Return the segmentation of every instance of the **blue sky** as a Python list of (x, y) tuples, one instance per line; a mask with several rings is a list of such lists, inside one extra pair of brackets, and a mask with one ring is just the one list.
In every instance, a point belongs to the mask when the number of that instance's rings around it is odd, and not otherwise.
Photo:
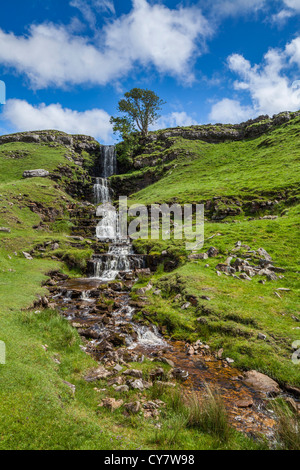
[(166, 127), (214, 122), (237, 123), (262, 114), (272, 115), (283, 110), (300, 110), (300, 91), (295, 81), (300, 80), (300, 0), (197, 0), (34, 0), (26, 2), (22, 0), (12, 0), (1, 5), (0, 22), (0, 79), (6, 82), (8, 102), (0, 107), (0, 133), (53, 128), (73, 133), (83, 133), (95, 136), (101, 143), (112, 143), (114, 139), (109, 122), (110, 115), (115, 114), (117, 105), (124, 92), (136, 87), (152, 89), (166, 101), (158, 127)]

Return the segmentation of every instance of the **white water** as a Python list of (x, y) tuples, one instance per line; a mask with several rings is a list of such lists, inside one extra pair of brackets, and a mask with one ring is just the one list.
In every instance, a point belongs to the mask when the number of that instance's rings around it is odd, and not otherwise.
[(105, 178), (96, 178), (96, 182), (94, 186), (94, 198), (95, 204), (107, 203), (110, 199), (110, 192), (108, 184), (108, 180)]

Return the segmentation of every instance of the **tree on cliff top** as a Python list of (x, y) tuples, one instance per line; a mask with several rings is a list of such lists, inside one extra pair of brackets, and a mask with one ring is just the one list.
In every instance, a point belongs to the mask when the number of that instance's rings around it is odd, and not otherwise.
[(155, 123), (160, 116), (159, 113), (161, 107), (164, 103), (153, 91), (145, 89), (135, 88), (124, 94), (125, 98), (121, 99), (118, 104), (118, 111), (125, 114), (125, 116), (119, 117), (111, 117), (110, 121), (113, 125), (114, 132), (120, 132), (123, 138), (124, 138), (130, 133), (136, 130), (140, 131), (143, 137), (147, 136), (150, 125)]

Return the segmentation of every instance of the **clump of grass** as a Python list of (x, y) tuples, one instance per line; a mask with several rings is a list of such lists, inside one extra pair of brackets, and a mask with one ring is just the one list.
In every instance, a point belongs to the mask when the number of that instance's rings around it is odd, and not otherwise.
[(278, 419), (278, 423), (276, 435), (279, 442), (280, 447), (286, 450), (300, 450), (300, 415), (285, 404), (284, 405), (276, 404), (275, 409)]
[(198, 395), (194, 393), (189, 397), (187, 405), (188, 407), (188, 414), (187, 427), (196, 428), (202, 431), (213, 435), (217, 437), (222, 441), (228, 441), (230, 431), (230, 427), (227, 412), (223, 400), (217, 391), (213, 390), (206, 386), (206, 395), (201, 401)]

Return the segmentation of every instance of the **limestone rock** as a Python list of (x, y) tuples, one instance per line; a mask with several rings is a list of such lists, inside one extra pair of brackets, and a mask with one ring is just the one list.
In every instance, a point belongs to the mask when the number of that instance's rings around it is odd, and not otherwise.
[(151, 383), (148, 382), (141, 379), (137, 379), (133, 380), (130, 380), (127, 382), (129, 386), (131, 389), (143, 391), (143, 390), (148, 389), (151, 387)]
[(104, 398), (99, 406), (102, 407), (104, 407), (112, 411), (117, 409), (121, 407), (123, 404), (123, 400), (117, 400), (113, 398)]
[(43, 169), (37, 169), (35, 170), (28, 170), (24, 171), (23, 176), (24, 178), (41, 177), (47, 177), (50, 175), (49, 171), (47, 171)]

